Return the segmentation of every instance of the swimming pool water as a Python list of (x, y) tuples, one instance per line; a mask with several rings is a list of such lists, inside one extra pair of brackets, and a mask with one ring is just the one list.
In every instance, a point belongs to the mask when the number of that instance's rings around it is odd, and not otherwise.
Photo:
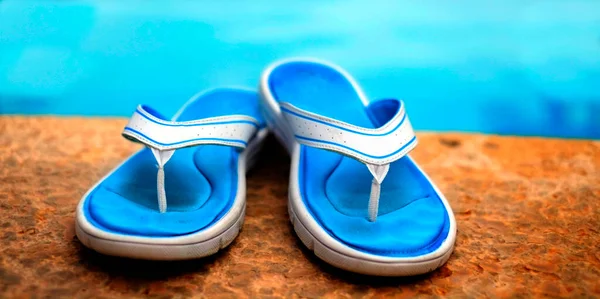
[(600, 138), (600, 1), (435, 1), (379, 0), (297, 1), (239, 0), (217, 1), (33, 1), (8, 0), (0, 2), (0, 114), (42, 114), (104, 116), (129, 116), (138, 103), (145, 103), (171, 114), (194, 93), (205, 88), (224, 85), (257, 86), (259, 73), (270, 61), (290, 56), (312, 56), (330, 60), (348, 69), (362, 84), (371, 98), (396, 97), (404, 99), (414, 125), (418, 130), (465, 131), (505, 134), (587, 138)]

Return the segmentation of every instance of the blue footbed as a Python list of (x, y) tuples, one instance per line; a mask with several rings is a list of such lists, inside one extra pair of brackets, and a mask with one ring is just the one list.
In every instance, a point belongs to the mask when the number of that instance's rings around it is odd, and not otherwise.
[[(373, 254), (396, 257), (412, 257), (426, 254), (436, 250), (448, 236), (449, 228), (449, 219), (448, 212), (431, 184), (410, 158), (406, 157), (392, 163), (389, 172), (382, 185), (379, 207), (379, 216), (375, 222), (368, 221), (368, 205), (372, 176), (365, 165), (351, 158), (326, 150), (303, 146), (300, 153), (299, 172), (299, 187), (303, 201), (311, 214), (330, 235), (352, 248)], [(302, 109), (359, 126), (369, 128), (379, 127), (388, 121), (398, 107), (389, 107), (390, 101), (375, 101), (366, 108), (352, 86), (343, 75), (331, 68), (322, 64), (307, 62), (291, 62), (279, 66), (270, 74), (269, 83), (270, 89), (276, 100), (290, 103)]]
[[(163, 237), (184, 235), (197, 232), (210, 226), (217, 221), (231, 208), (237, 193), (238, 158), (241, 150), (232, 147), (213, 145), (203, 145), (176, 150), (165, 167), (165, 187), (168, 205), (167, 213), (158, 213), (157, 188), (157, 168), (156, 161), (150, 150), (146, 148), (135, 154), (93, 190), (85, 200), (84, 205), (85, 217), (94, 225), (103, 230), (120, 234), (150, 237)], [(193, 101), (176, 120), (187, 121), (210, 117), (237, 114), (252, 116), (261, 122), (260, 128), (265, 126), (259, 111), (257, 93), (250, 91), (231, 89), (217, 89), (203, 95)]]

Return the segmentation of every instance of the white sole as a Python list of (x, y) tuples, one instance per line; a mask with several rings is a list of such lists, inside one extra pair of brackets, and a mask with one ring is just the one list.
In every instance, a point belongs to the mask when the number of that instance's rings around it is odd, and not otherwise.
[[(132, 236), (112, 233), (99, 229), (89, 222), (84, 215), (84, 200), (97, 185), (93, 187), (84, 195), (77, 208), (76, 219), (76, 235), (83, 245), (102, 254), (138, 259), (153, 260), (181, 260), (201, 258), (214, 254), (232, 243), (241, 230), (245, 214), (246, 200), (246, 181), (245, 176), (246, 172), (254, 164), (264, 140), (268, 135), (268, 129), (263, 129), (258, 132), (256, 137), (249, 143), (245, 151), (241, 153), (238, 162), (238, 193), (230, 210), (218, 221), (209, 227), (198, 232), (182, 236), (172, 237), (150, 237)], [(119, 167), (120, 165), (97, 183), (101, 182)]]
[(295, 213), (291, 205), (289, 205), (288, 212), (295, 231), (302, 243), (318, 257), (329, 264), (341, 269), (367, 275), (382, 276), (412, 276), (431, 272), (445, 264), (450, 257), (453, 250), (452, 247), (441, 256), (430, 260), (412, 263), (406, 262), (393, 262), (389, 263), (373, 261), (354, 257), (330, 248), (320, 242), (318, 238), (315, 238), (298, 218)]
[[(264, 72), (260, 82), (261, 105), (267, 123), (279, 141), (284, 145), (291, 157), (290, 180), (289, 186), (288, 207), (290, 219), (298, 236), (305, 246), (314, 252), (317, 257), (334, 266), (342, 269), (362, 274), (380, 276), (412, 276), (430, 272), (441, 266), (451, 257), (456, 237), (456, 222), (449, 204), (443, 195), (431, 180), (425, 175), (449, 212), (450, 227), (448, 236), (442, 243), (439, 248), (432, 252), (421, 256), (413, 257), (395, 257), (381, 256), (359, 251), (342, 243), (327, 233), (310, 214), (300, 195), (298, 184), (298, 171), (300, 146), (295, 140), (291, 131), (282, 117), (278, 103), (271, 94), (268, 83), (268, 76), (272, 70), (280, 64), (288, 61), (283, 61), (272, 65)], [(329, 65), (345, 75), (358, 91), (365, 105), (369, 104), (359, 87), (351, 77), (337, 66)]]

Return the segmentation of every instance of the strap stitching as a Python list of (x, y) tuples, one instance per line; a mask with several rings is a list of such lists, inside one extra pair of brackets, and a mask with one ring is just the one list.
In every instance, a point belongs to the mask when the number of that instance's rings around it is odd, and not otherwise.
[(159, 146), (164, 147), (170, 147), (176, 145), (192, 143), (196, 141), (200, 141), (204, 140), (206, 141), (210, 140), (223, 142), (221, 144), (227, 144), (232, 146), (236, 146), (242, 143), (246, 148), (247, 143), (242, 140), (232, 139), (210, 138), (202, 138), (194, 139), (173, 143), (162, 143), (154, 140), (148, 137), (142, 133), (133, 129), (126, 127), (124, 130), (123, 134), (139, 139), (148, 143), (152, 143)]
[[(214, 117), (191, 121), (184, 122), (168, 121), (162, 120), (150, 114), (143, 110), (138, 107), (135, 112), (136, 112), (145, 118), (158, 124), (169, 126), (192, 126), (213, 125), (217, 125), (231, 123), (245, 123), (250, 124), (258, 128), (260, 123), (259, 121), (252, 117), (243, 115), (234, 115), (226, 116)], [(223, 120), (234, 119), (237, 118), (238, 120), (227, 122), (217, 122)]]
[[(349, 156), (360, 161), (376, 164), (385, 164), (396, 160), (400, 157), (405, 156), (407, 152), (413, 149), (416, 145), (416, 135), (411, 140), (395, 153), (392, 153), (390, 157), (385, 159), (369, 157), (369, 155), (356, 151), (356, 152), (364, 157), (355, 157), (354, 150), (341, 148), (335, 146), (324, 144), (320, 142), (310, 141), (306, 141), (302, 142), (303, 144), (314, 147), (328, 149), (332, 151), (341, 153)], [(296, 138), (301, 139), (297, 135)], [(413, 146), (409, 148), (412, 144)]]
[(291, 114), (314, 121), (320, 122), (326, 125), (338, 128), (344, 130), (353, 132), (359, 134), (373, 136), (382, 136), (390, 134), (399, 126), (403, 123), (406, 116), (405, 110), (403, 102), (401, 102), (402, 104), (398, 112), (392, 118), (392, 120), (397, 118), (399, 115), (403, 115), (403, 117), (399, 124), (393, 129), (389, 132), (381, 134), (371, 133), (373, 132), (386, 131), (393, 124), (389, 122), (385, 125), (379, 128), (375, 129), (369, 129), (349, 124), (344, 122), (329, 118), (307, 112), (292, 105), (287, 103), (282, 103), (281, 110), (287, 113)]

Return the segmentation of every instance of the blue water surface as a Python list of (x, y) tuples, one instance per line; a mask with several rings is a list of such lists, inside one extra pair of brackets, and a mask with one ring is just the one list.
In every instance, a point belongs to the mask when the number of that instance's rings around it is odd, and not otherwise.
[(0, 1), (0, 114), (45, 114), (99, 116), (129, 116), (138, 103), (145, 103), (171, 114), (194, 93), (205, 88), (224, 85), (257, 86), (260, 71), (273, 60), (290, 56), (312, 56), (330, 60), (348, 69), (362, 84), (370, 98), (397, 97), (404, 99), (414, 125), (418, 130), (455, 131), (472, 131), (489, 133), (587, 138), (600, 138), (600, 1), (526, 0), (478, 1), (341, 0), (331, 1), (310, 0), (280, 1), (261, 0), (193, 1)]

